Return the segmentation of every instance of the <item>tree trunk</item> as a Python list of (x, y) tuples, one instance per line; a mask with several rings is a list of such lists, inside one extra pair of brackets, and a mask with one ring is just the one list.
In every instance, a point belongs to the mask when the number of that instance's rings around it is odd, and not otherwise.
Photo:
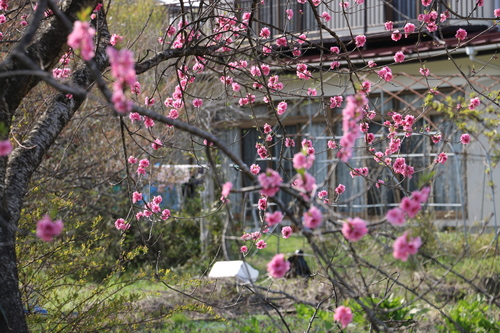
[(15, 232), (11, 226), (15, 224), (6, 217), (7, 214), (2, 213), (0, 217), (0, 332), (17, 332), (15, 333), (29, 332), (25, 318), (25, 314), (19, 289), (19, 285), (15, 245)]

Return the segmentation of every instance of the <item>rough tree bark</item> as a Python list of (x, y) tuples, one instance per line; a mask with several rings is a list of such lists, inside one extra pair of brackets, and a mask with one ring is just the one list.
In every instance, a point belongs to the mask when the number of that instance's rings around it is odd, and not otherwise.
[[(63, 92), (54, 98), (31, 132), (27, 139), (8, 156), (0, 158), (0, 332), (28, 332), (24, 310), (19, 290), (15, 246), (17, 227), (24, 198), (32, 175), (41, 162), (44, 155), (84, 100), (83, 96), (67, 99)], [(47, 1), (41, 1), (27, 32), (0, 67), (0, 74), (25, 70), (33, 70), (33, 66), (38, 66), (42, 71), (52, 68), (63, 52), (69, 31), (63, 22), (54, 17), (49, 21), (48, 25), (39, 32), (39, 19), (47, 5)], [(4, 140), (9, 136), (13, 118), (17, 108), (23, 99), (42, 79), (38, 76), (13, 76), (0, 77), (0, 122), (8, 130), (0, 136)], [(64, 1), (61, 8), (66, 18), (71, 22), (75, 22), (77, 13), (88, 7), (95, 7), (97, 0)], [(72, 75), (73, 86), (87, 89), (93, 82), (87, 68), (81, 68)], [(102, 46), (95, 61), (103, 71), (108, 65)], [(104, 31), (101, 35), (101, 40), (105, 40), (107, 36)]]

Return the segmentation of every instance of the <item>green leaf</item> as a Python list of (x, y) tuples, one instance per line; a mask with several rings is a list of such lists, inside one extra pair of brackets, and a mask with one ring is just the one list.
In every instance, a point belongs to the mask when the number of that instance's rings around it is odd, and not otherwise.
[(77, 13), (77, 16), (78, 20), (83, 21), (87, 21), (89, 19), (90, 15), (92, 12), (93, 8), (89, 7), (88, 7)]

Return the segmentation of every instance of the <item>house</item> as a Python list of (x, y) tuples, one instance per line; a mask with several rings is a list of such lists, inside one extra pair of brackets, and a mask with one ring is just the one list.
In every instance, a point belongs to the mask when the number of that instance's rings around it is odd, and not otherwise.
[[(465, 121), (459, 126), (448, 117), (459, 102), (464, 110), (471, 97), (481, 97), (480, 111), (494, 109), (488, 116), (498, 119), (498, 92), (500, 88), (500, 62), (495, 54), (500, 46), (500, 31), (495, 24), (494, 9), (500, 7), (500, 1), (486, 1), (481, 7), (474, 1), (452, 1), (447, 8), (442, 5), (435, 9), (438, 21), (444, 14), (447, 18), (436, 32), (429, 32), (418, 16), (431, 11), (419, 1), (357, 1), (342, 7), (337, 2), (319, 3), (318, 13), (326, 12), (332, 18), (324, 21), (324, 28), (320, 29), (309, 3), (279, 0), (262, 1), (255, 12), (253, 31), (257, 34), (264, 26), (270, 29), (269, 42), (285, 35), (288, 45), (280, 48), (281, 59), (272, 59), (268, 62), (284, 84), (284, 89), (273, 96), (274, 102), (287, 101), (288, 109), (277, 124), (272, 106), (261, 102), (246, 107), (253, 117), (231, 117), (230, 122), (222, 111), (213, 125), (235, 153), (241, 156), (247, 165), (257, 163), (263, 168), (280, 168), (285, 182), (294, 176), (291, 160), (303, 139), (312, 140), (316, 153), (316, 160), (312, 172), (321, 188), (330, 192), (331, 205), (340, 217), (357, 215), (367, 219), (381, 218), (390, 207), (397, 205), (405, 192), (395, 188), (400, 185), (407, 191), (416, 190), (429, 172), (433, 172), (432, 193), (429, 205), (438, 224), (455, 226), (479, 223), (497, 227), (496, 207), (500, 207), (500, 194), (496, 194), (494, 185), (500, 178), (500, 170), (494, 168), (495, 148), (487, 138), (498, 137), (494, 128), (476, 127), (483, 135), (475, 135), (470, 145), (460, 144), (460, 137), (471, 121)], [(401, 132), (402, 144), (399, 156), (407, 159), (417, 172), (413, 178), (402, 179), (394, 175), (388, 167), (377, 163), (362, 138), (358, 139), (354, 156), (347, 165), (339, 161), (334, 150), (328, 149), (327, 141), (341, 139), (341, 107), (329, 108), (329, 97), (346, 96), (355, 93), (349, 80), (353, 77), (354, 67), (357, 82), (371, 81), (370, 108), (378, 112), (369, 130), (376, 138), (373, 148), (381, 152), (386, 148), (388, 129), (381, 124), (394, 112), (414, 115), (417, 120), (414, 133), (407, 138)], [(236, 208), (241, 218), (256, 221), (257, 194), (243, 196), (233, 196), (232, 200), (247, 209)], [(393, 78), (389, 83), (382, 79), (368, 65), (375, 62), (377, 70), (388, 64), (392, 70)], [(228, 179), (243, 186), (250, 185), (236, 169), (228, 165), (226, 175)], [(339, 41), (346, 42), (349, 61), (329, 51), (331, 47), (339, 46)], [(295, 66), (298, 62), (306, 64), (311, 76), (309, 80), (298, 79)], [(350, 170), (366, 166), (371, 170), (368, 179), (350, 176)], [(261, 128), (266, 122), (274, 127), (273, 141), (265, 142)], [(270, 153), (269, 157), (260, 159), (255, 148), (256, 141), (266, 144)], [(232, 3), (240, 12), (250, 11), (253, 1), (242, 0)], [(413, 23), (422, 34), (410, 33), (406, 38), (403, 30), (406, 23)], [(346, 192), (336, 199), (332, 194), (339, 183), (346, 184)], [(352, 39), (359, 34), (367, 37), (363, 47), (357, 48)], [(447, 152), (448, 161), (442, 164), (434, 162), (441, 152)], [(457, 29), (465, 29), (468, 35), (463, 41), (456, 38)], [(396, 64), (394, 58), (396, 51), (405, 54), (404, 62)], [(295, 139), (296, 149), (284, 145), (284, 137)], [(283, 192), (279, 198), (293, 206), (293, 199)], [(438, 134), (447, 139), (437, 143), (430, 142)], [(306, 88), (316, 89), (319, 96), (309, 96)], [(307, 34), (307, 43), (299, 44), (301, 33)], [(394, 30), (401, 31), (400, 40), (394, 41)], [(386, 21), (393, 21), (393, 29), (386, 30)], [(430, 70), (428, 77), (420, 73), (421, 68)], [(384, 181), (387, 186), (375, 187), (378, 180)], [(339, 61), (340, 66), (332, 69), (330, 63)], [(288, 18), (287, 9), (293, 10), (293, 17)], [(300, 49), (300, 57), (291, 53)]]

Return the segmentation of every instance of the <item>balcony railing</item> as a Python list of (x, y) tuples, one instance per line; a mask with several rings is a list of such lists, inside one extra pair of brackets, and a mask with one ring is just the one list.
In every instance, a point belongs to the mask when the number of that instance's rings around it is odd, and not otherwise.
[[(385, 32), (384, 23), (389, 20), (394, 22), (395, 28), (401, 27), (407, 22), (419, 23), (417, 19), (418, 15), (429, 9), (422, 6), (420, 1), (397, 0), (387, 1), (375, 1), (371, 0), (359, 5), (350, 0), (350, 7), (342, 9), (337, 1), (322, 2), (317, 9), (320, 15), (325, 11), (332, 16), (330, 22), (324, 22), (326, 26), (336, 32), (339, 37), (362, 34), (373, 34)], [(269, 27), (273, 37), (285, 33), (297, 33), (308, 32), (308, 38), (319, 36), (319, 28), (308, 2), (301, 4), (296, 1), (284, 0), (267, 0), (264, 5), (260, 5), (255, 17), (258, 22), (253, 28), (258, 31), (265, 26)], [(476, 2), (471, 0), (465, 1), (448, 1), (449, 7), (452, 11), (449, 19), (443, 24), (448, 25), (491, 24), (491, 21), (478, 21), (477, 19), (483, 17), (492, 17), (496, 1), (486, 1), (483, 7), (476, 7)], [(237, 2), (238, 7), (244, 11), (250, 11), (252, 0), (241, 0)], [(287, 19), (286, 9), (292, 9), (294, 13), (292, 20)], [(440, 13), (444, 12), (446, 7), (435, 8)], [(468, 20), (462, 19), (452, 13), (469, 18)]]

